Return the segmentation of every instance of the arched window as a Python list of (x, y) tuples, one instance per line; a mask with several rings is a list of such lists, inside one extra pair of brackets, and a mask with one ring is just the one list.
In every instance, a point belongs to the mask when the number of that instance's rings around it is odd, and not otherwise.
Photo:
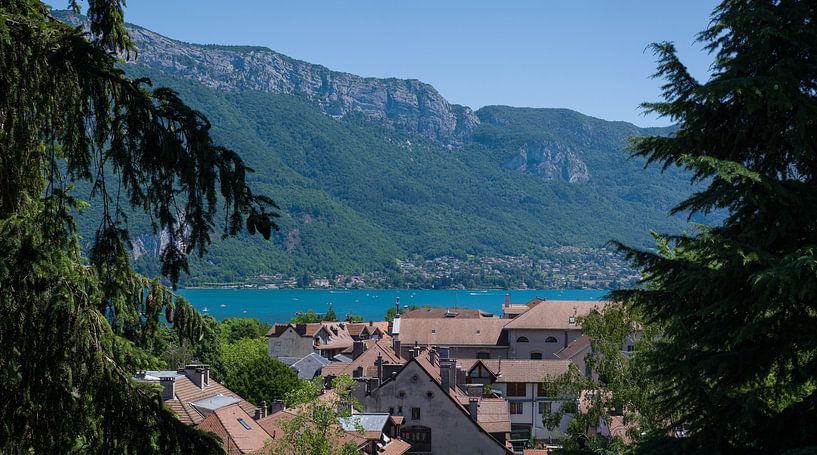
[(529, 341), (529, 339), (528, 338), (524, 336), (521, 336), (517, 338), (516, 342), (519, 343), (528, 343)]
[(551, 336), (550, 336), (545, 339), (546, 344), (547, 343), (558, 343), (558, 341), (555, 337)]
[(542, 357), (542, 353), (538, 352), (531, 352), (530, 355), (530, 359), (533, 360), (542, 360), (543, 356)]

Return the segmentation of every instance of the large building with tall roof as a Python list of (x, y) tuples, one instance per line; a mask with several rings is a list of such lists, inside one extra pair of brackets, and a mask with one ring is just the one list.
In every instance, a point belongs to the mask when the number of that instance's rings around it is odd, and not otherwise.
[(472, 454), (513, 454), (507, 439), (511, 429), (505, 402), (499, 398), (484, 397), (481, 390), (476, 393), (467, 393), (457, 386), (455, 364), (451, 359), (439, 358), (437, 350), (411, 349), (407, 363), (388, 377), (384, 377), (378, 386), (368, 391), (362, 402), (367, 412), (386, 412), (390, 415), (402, 417), (401, 437), (412, 446), (411, 453), (435, 454), (467, 453)]

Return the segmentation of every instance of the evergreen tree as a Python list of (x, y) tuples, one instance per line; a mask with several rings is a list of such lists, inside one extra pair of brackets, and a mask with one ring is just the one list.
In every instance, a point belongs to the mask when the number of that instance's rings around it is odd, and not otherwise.
[[(174, 284), (193, 250), (203, 255), (215, 227), (216, 206), (221, 206), (226, 234), (237, 234), (244, 226), (269, 238), (275, 206), (270, 199), (253, 194), (244, 180), (249, 170), (235, 152), (212, 143), (207, 118), (186, 106), (172, 90), (151, 87), (148, 80), (130, 80), (116, 67), (117, 57), (133, 55), (132, 43), (123, 25), (123, 0), (89, 0), (87, 4), (91, 35), (55, 20), (46, 5), (36, 0), (8, 0), (0, 3), (0, 397), (0, 453), (207, 453), (223, 451), (216, 438), (179, 422), (161, 403), (154, 387), (132, 381), (133, 372), (162, 364), (150, 351), (163, 315), (183, 339), (199, 341), (206, 329), (193, 307), (159, 283), (132, 273), (128, 253), (127, 207), (143, 209), (152, 217), (155, 229), (168, 239), (161, 253), (162, 272)], [(71, 197), (71, 181), (90, 181), (103, 214), (87, 258), (82, 254), (72, 215), (85, 204)]]
[(330, 302), (329, 307), (329, 308), (324, 318), (322, 318), (326, 321), (333, 322), (337, 322), (338, 320), (337, 316), (335, 312), (331, 303)]
[[(648, 137), (634, 141), (634, 154), (665, 167), (678, 165), (690, 170), (701, 189), (675, 207), (674, 213), (726, 212), (723, 223), (691, 235), (660, 237), (672, 247), (666, 255), (623, 248), (645, 273), (645, 289), (615, 292), (614, 297), (632, 305), (663, 333), (648, 355), (649, 373), (660, 383), (651, 398), (665, 427), (645, 449), (650, 451), (711, 453), (754, 450), (772, 452), (817, 445), (817, 237), (817, 14), (817, 2), (797, 0), (724, 0), (713, 12), (711, 25), (698, 38), (715, 57), (707, 83), (697, 82), (678, 59), (672, 43), (654, 44), (660, 62), (657, 76), (665, 79), (662, 102), (645, 104), (646, 109), (678, 122), (678, 130), (670, 137)], [(684, 438), (666, 439), (667, 429)]]

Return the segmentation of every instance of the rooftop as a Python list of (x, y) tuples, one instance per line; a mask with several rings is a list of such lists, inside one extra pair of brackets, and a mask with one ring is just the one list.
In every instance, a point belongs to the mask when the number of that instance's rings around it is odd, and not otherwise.
[(199, 428), (217, 435), (222, 439), (225, 450), (230, 455), (244, 454), (262, 449), (271, 437), (254, 419), (236, 404), (218, 409), (199, 422)]
[(493, 314), (478, 309), (452, 308), (433, 307), (429, 308), (420, 308), (406, 312), (400, 315), (401, 319), (429, 319), (442, 318), (471, 319), (494, 318)]
[(494, 318), (440, 318), (434, 319), (417, 318), (401, 320), (400, 342), (405, 346), (416, 344), (427, 345), (476, 345), (493, 346), (499, 344), (503, 329), (510, 321), (506, 319)]
[(460, 363), (468, 372), (479, 363), (485, 366), (496, 378), (496, 383), (509, 383), (513, 382), (530, 383), (539, 383), (547, 376), (553, 378), (561, 375), (567, 372), (571, 363), (569, 360), (539, 360), (517, 359), (482, 359), (484, 360), (461, 361)]
[(589, 314), (592, 310), (601, 311), (607, 303), (606, 301), (580, 301), (546, 300), (534, 305), (532, 308), (507, 322), (506, 329), (546, 329), (569, 330), (581, 330), (576, 318)]

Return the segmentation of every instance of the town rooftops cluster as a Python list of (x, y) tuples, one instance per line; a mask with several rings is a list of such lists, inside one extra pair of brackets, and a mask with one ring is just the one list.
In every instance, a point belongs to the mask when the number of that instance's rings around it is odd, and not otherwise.
[[(438, 453), (473, 453), (496, 454), (520, 453), (531, 438), (543, 446), (564, 437), (569, 415), (554, 429), (543, 427), (542, 416), (558, 409), (570, 398), (547, 396), (543, 381), (566, 373), (572, 365), (589, 374), (584, 362), (592, 347), (590, 338), (581, 332), (581, 316), (604, 310), (606, 301), (553, 301), (536, 298), (524, 304), (513, 304), (506, 298), (501, 318), (480, 310), (445, 308), (423, 308), (402, 313), (392, 322), (327, 322), (304, 324), (275, 324), (268, 333), (270, 356), (290, 366), (303, 380), (322, 376), (327, 398), (332, 396), (332, 378), (346, 375), (357, 381), (353, 393), (363, 410), (339, 421), (343, 436), (338, 444), (350, 442), (367, 454)], [(285, 409), (282, 402), (253, 405), (210, 378), (207, 365), (188, 365), (176, 371), (142, 371), (136, 379), (161, 384), (163, 400), (183, 421), (219, 435), (228, 453), (252, 453), (283, 436), (285, 423), (303, 410)], [(598, 424), (598, 432), (621, 432), (621, 425)]]

